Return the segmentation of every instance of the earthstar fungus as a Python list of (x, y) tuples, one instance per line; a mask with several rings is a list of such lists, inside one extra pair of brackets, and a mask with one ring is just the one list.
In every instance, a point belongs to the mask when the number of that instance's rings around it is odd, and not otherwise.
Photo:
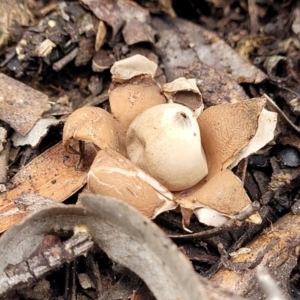
[[(231, 104), (223, 104), (209, 107), (199, 115), (203, 107), (201, 94), (193, 79), (180, 78), (160, 88), (153, 78), (157, 65), (140, 55), (135, 55), (114, 64), (111, 70), (113, 79), (110, 89), (109, 98), (112, 114), (97, 108), (81, 108), (82, 112), (94, 110), (97, 121), (101, 126), (93, 127), (95, 122), (89, 117), (76, 111), (67, 120), (64, 130), (64, 145), (68, 151), (71, 139), (89, 140), (101, 150), (96, 157), (88, 174), (88, 186), (91, 192), (120, 199), (135, 207), (148, 217), (153, 218), (162, 212), (180, 206), (183, 214), (183, 227), (189, 224), (190, 217), (194, 212), (200, 222), (217, 227), (252, 204), (241, 181), (231, 170), (241, 159), (259, 150), (273, 139), (277, 120), (277, 114), (264, 109), (266, 102), (265, 97), (254, 98)], [(260, 223), (261, 219), (258, 212), (247, 219), (251, 222)], [(160, 92), (164, 93), (170, 103), (166, 103), (166, 99)], [(97, 136), (101, 142), (96, 142)], [(124, 145), (127, 141), (127, 151)], [(131, 160), (124, 158), (128, 155)]]

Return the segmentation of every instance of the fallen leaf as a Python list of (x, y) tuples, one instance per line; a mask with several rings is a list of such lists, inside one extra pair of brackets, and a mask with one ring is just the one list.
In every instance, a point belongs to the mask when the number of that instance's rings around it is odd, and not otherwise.
[(266, 74), (247, 61), (243, 59), (227, 44), (214, 33), (201, 26), (189, 21), (178, 18), (170, 19), (170, 23), (178, 29), (183, 36), (185, 36), (188, 42), (194, 45), (193, 48), (197, 54), (197, 55), (200, 60), (208, 65), (221, 70), (233, 77), (238, 83), (254, 83), (256, 84), (261, 82), (267, 78)]
[(48, 96), (20, 82), (1, 73), (0, 76), (0, 119), (7, 123), (14, 129), (24, 137), (32, 128), (37, 121), (46, 110), (50, 109), (50, 105), (48, 102)]
[(202, 94), (204, 103), (208, 106), (224, 103), (233, 103), (244, 100), (249, 98), (246, 94), (241, 86), (229, 75), (224, 71), (209, 65), (204, 61), (200, 60), (194, 47), (190, 47), (189, 41), (173, 23), (173, 21), (169, 18), (152, 18), (152, 23), (159, 33), (159, 39), (155, 46), (156, 51), (159, 53), (163, 63), (164, 69), (168, 82), (183, 76), (187, 78), (195, 78), (198, 87)]
[(24, 136), (16, 132), (12, 135), (11, 140), (13, 141), (13, 145), (16, 147), (20, 146), (29, 145), (33, 148), (35, 148), (39, 145), (42, 140), (43, 137), (45, 137), (49, 130), (51, 126), (55, 126), (61, 123), (61, 121), (51, 118), (53, 119), (39, 119), (35, 124), (28, 134)]
[[(204, 278), (205, 284), (199, 280), (191, 265), (173, 242), (167, 238), (160, 228), (133, 208), (121, 201), (112, 198), (93, 195), (84, 195), (81, 200), (84, 207), (75, 207), (70, 205), (62, 207), (55, 207), (44, 209), (32, 215), (23, 222), (7, 231), (0, 239), (0, 250), (1, 254), (0, 265), (0, 276), (4, 275), (6, 266), (17, 264), (28, 258), (41, 242), (46, 234), (56, 232), (72, 232), (78, 226), (84, 227), (89, 233), (92, 239), (112, 260), (125, 266), (141, 277), (158, 300), (173, 299), (191, 300), (196, 299), (210, 299), (204, 288), (210, 284)], [(5, 292), (4, 286), (1, 284), (1, 293)]]
[(9, 184), (9, 190), (0, 194), (0, 206), (2, 213), (0, 228), (0, 232), (2, 232), (14, 224), (26, 215), (26, 213), (19, 214), (13, 201), (19, 197), (24, 193), (32, 193), (47, 197), (59, 202), (62, 202), (82, 187), (86, 182), (87, 172), (95, 155), (95, 150), (91, 147), (87, 147), (85, 156), (78, 170), (75, 169), (75, 166), (78, 161), (78, 155), (66, 154), (62, 143), (58, 143), (33, 160), (16, 174), (11, 180)]
[(154, 31), (150, 25), (150, 17), (148, 11), (140, 6), (136, 3), (131, 1), (121, 0), (114, 1), (112, 0), (102, 0), (98, 1), (92, 0), (81, 0), (80, 2), (90, 9), (100, 20), (105, 22), (112, 27), (113, 31), (112, 35), (112, 39), (114, 39), (118, 32), (122, 29), (122, 33), (125, 41), (127, 45), (130, 45), (141, 42), (154, 42)]

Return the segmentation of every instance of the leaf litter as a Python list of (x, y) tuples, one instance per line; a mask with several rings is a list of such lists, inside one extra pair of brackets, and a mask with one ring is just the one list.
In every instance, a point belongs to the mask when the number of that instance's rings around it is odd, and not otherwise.
[[(109, 7), (111, 14), (119, 23), (95, 13), (104, 4), (88, 1), (84, 7), (77, 3), (45, 7), (39, 24), (22, 30), (16, 47), (17, 55), (8, 49), (2, 66), (13, 77), (13, 73), (35, 89), (43, 91), (46, 106), (36, 116), (28, 132), (45, 111), (51, 112), (46, 93), (54, 102), (69, 93), (68, 109), (72, 111), (85, 104), (102, 103), (101, 107), (110, 112), (109, 102), (104, 102), (115, 93), (116, 100), (120, 91), (116, 87), (121, 84), (137, 86), (141, 83), (141, 75), (124, 83), (117, 82), (115, 78), (107, 95), (108, 88), (96, 100), (97, 94), (90, 96), (89, 79), (95, 75), (86, 65), (83, 77), (72, 65), (73, 56), (69, 55), (75, 48), (78, 55), (74, 62), (76, 66), (85, 65), (96, 58), (97, 51), (101, 51), (103, 59), (109, 58), (108, 64), (97, 64), (104, 66), (97, 75), (105, 82), (109, 76), (106, 70), (115, 62), (138, 53), (155, 58), (155, 54), (144, 45), (136, 48), (135, 43), (141, 41), (151, 44), (159, 59), (158, 75), (150, 75), (162, 85), (178, 78), (183, 77), (193, 81), (193, 88), (173, 93), (161, 102), (179, 100), (193, 109), (202, 107), (194, 102), (196, 85), (204, 104), (204, 111), (198, 118), (203, 143), (216, 144), (224, 137), (229, 137), (224, 146), (220, 146), (221, 158), (214, 158), (212, 148), (206, 152), (210, 172), (205, 182), (199, 184), (201, 197), (195, 201), (194, 188), (184, 190), (179, 198), (175, 194), (173, 208), (179, 203), (179, 209), (163, 214), (155, 219), (166, 222), (171, 215), (174, 222), (180, 221), (180, 210), (182, 214), (184, 228), (198, 234), (199, 228), (210, 229), (194, 221), (193, 212), (201, 219), (201, 209), (211, 209), (212, 202), (217, 209), (211, 213), (221, 212), (225, 218), (222, 225), (200, 242), (190, 242), (189, 246), (203, 249), (210, 256), (220, 251), (218, 263), (212, 259), (209, 266), (193, 262), (194, 268), (209, 277), (226, 269), (242, 270), (250, 266), (247, 259), (237, 263), (226, 258), (227, 253), (237, 251), (242, 246), (250, 248), (247, 244), (260, 229), (268, 226), (268, 219), (280, 222), (300, 196), (297, 181), (299, 174), (298, 167), (293, 165), (292, 156), (283, 152), (287, 144), (298, 149), (297, 116), (297, 87), (291, 80), (298, 81), (295, 65), (294, 44), (286, 42), (279, 45), (279, 53), (285, 46), (286, 55), (290, 58), (273, 59), (272, 68), (266, 63), (274, 51), (272, 35), (282, 40), (286, 29), (274, 20), (263, 27), (265, 37), (247, 38), (247, 30), (240, 30), (237, 24), (244, 22), (242, 10), (232, 10), (231, 4), (208, 2), (211, 15), (216, 17), (214, 7), (221, 7), (224, 14), (215, 29), (203, 12), (200, 17), (201, 25), (181, 19), (157, 16), (153, 17), (148, 12), (166, 11), (174, 16), (169, 4), (159, 2), (156, 6), (142, 0), (143, 8), (136, 3), (130, 4), (124, 1), (118, 1)], [(3, 230), (17, 223), (29, 213), (19, 210), (13, 201), (24, 193), (34, 193), (45, 196), (57, 201), (68, 199), (74, 203), (75, 197), (68, 198), (85, 183), (88, 170), (97, 151), (103, 154), (102, 145), (96, 148), (83, 137), (76, 137), (78, 144), (71, 140), (67, 149), (79, 154), (66, 153), (61, 144), (55, 145), (59, 150), (52, 161), (47, 161), (47, 151), (20, 170), (14, 178), (12, 173), (18, 171), (18, 160), (8, 167), (8, 181), (4, 185), (3, 202)], [(247, 224), (235, 219), (243, 210), (249, 208), (254, 199), (261, 200), (262, 207), (246, 218), (262, 225)], [(75, 174), (82, 176), (80, 180), (66, 185), (61, 189), (50, 189), (51, 195), (47, 194), (48, 186), (42, 183), (43, 178), (59, 184), (68, 183)], [(277, 114), (265, 110), (264, 92), (278, 104), (275, 110), (280, 119), (273, 138)], [(265, 256), (276, 257), (276, 252), (268, 248), (260, 251), (258, 256), (250, 263), (261, 266)], [(268, 7), (258, 7), (250, 0), (248, 7), (241, 3), (243, 11), (254, 11), (264, 17)], [(46, 87), (42, 85), (47, 65), (59, 70)], [(214, 123), (202, 122), (209, 128), (201, 127), (201, 118), (209, 115), (210, 108), (220, 108), (220, 117), (207, 117)], [(121, 154), (126, 155), (125, 136), (130, 120), (118, 136)], [(279, 8), (277, 3), (273, 8), (281, 17), (291, 8), (290, 4)], [(44, 138), (39, 137), (41, 153), (45, 149), (44, 144), (55, 129), (51, 129)], [(256, 138), (256, 134), (265, 138), (253, 148), (246, 149)], [(48, 38), (53, 45), (45, 52), (38, 51)], [(128, 103), (129, 111), (139, 93), (131, 92)], [(260, 103), (258, 111), (248, 108), (242, 113), (247, 103)], [(229, 121), (233, 123), (231, 130), (222, 130), (218, 125)], [(247, 167), (241, 180), (235, 175), (242, 164)], [(239, 56), (224, 40), (241, 53), (247, 53), (247, 61), (242, 60)], [(260, 21), (251, 15), (252, 35)], [(295, 260), (284, 275), (288, 278), (295, 270)], [(2, 114), (5, 128), (16, 126), (8, 122), (6, 114)], [(39, 75), (39, 81), (24, 80), (24, 74), (30, 77)], [(229, 117), (222, 115), (227, 106), (238, 111), (229, 112)], [(70, 37), (69, 48), (61, 47), (66, 36)], [(64, 176), (52, 177), (58, 166)], [(263, 116), (271, 128), (259, 125)], [(136, 34), (137, 23), (143, 29), (144, 35)], [(53, 115), (58, 120), (64, 121), (65, 117), (57, 112)], [(234, 293), (246, 296), (246, 289), (241, 288)], [(225, 233), (229, 231), (236, 237), (235, 242)], [(13, 130), (9, 130), (6, 140), (10, 141)], [(227, 276), (220, 275), (224, 280), (222, 284), (226, 288)], [(248, 133), (239, 142), (239, 138), (244, 130)], [(257, 267), (259, 280), (264, 271)], [(218, 134), (213, 136), (210, 130), (215, 127)], [(213, 291), (206, 285), (210, 297), (214, 295)], [(131, 12), (137, 10), (139, 18), (135, 18)], [(268, 266), (272, 276), (276, 267)], [(271, 289), (263, 284), (268, 296)], [(223, 291), (215, 290), (218, 299)], [(69, 82), (64, 79), (63, 73), (68, 74)], [(227, 146), (234, 144), (235, 137), (238, 143), (232, 148)], [(9, 149), (8, 142), (3, 141), (3, 146)], [(262, 175), (266, 184), (259, 181)], [(237, 197), (246, 202), (236, 202)], [(224, 33), (220, 35), (220, 28), (224, 28)], [(260, 247), (255, 245), (251, 253)], [(277, 163), (275, 157), (281, 160), (281, 164)], [(271, 244), (278, 243), (275, 237)], [(265, 162), (261, 166), (258, 158)], [(223, 242), (216, 242), (216, 236)], [(209, 140), (216, 135), (214, 142)], [(224, 148), (231, 151), (223, 153)], [(297, 213), (296, 205), (292, 210)], [(297, 232), (291, 229), (291, 235)], [(163, 98), (158, 87), (158, 94)], [(257, 128), (264, 128), (263, 133)], [(247, 235), (242, 230), (249, 230)], [(211, 202), (207, 208), (206, 201)], [(116, 116), (112, 108), (112, 116)], [(253, 121), (249, 118), (253, 113)], [(22, 146), (19, 151), (23, 155)], [(181, 232), (183, 237), (188, 234)], [(251, 47), (245, 48), (251, 42)], [(253, 197), (255, 189), (257, 196)], [(223, 268), (217, 273), (223, 263)], [(110, 24), (113, 29), (110, 33)], [(60, 79), (63, 85), (58, 84)], [(260, 150), (267, 143), (266, 147)]]

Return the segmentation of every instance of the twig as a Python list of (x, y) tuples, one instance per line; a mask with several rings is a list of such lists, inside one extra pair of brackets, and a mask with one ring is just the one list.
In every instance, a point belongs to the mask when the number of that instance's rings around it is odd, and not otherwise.
[(79, 50), (78, 46), (77, 48), (75, 48), (69, 53), (61, 59), (53, 64), (53, 68), (55, 71), (59, 71), (60, 70), (66, 65), (70, 62), (77, 56)]
[(266, 251), (260, 251), (254, 261), (250, 262), (233, 262), (228, 258), (228, 254), (224, 247), (222, 243), (219, 243), (218, 246), (218, 250), (220, 254), (221, 258), (221, 261), (225, 268), (237, 272), (249, 269), (253, 269), (254, 268), (260, 264), (263, 258)]
[(70, 239), (63, 243), (59, 243), (52, 247), (34, 255), (26, 260), (14, 265), (8, 265), (0, 277), (0, 296), (1, 296), (13, 290), (27, 287), (41, 278), (51, 271), (60, 267), (65, 263), (72, 261), (77, 257), (81, 255), (85, 255), (94, 244), (87, 232), (80, 232), (73, 235)]
[(298, 133), (300, 133), (300, 128), (293, 123), (285, 114), (277, 105), (267, 94), (262, 95), (268, 100), (268, 105), (269, 103), (271, 107), (272, 105), (272, 108), (276, 110), (276, 111), (291, 127)]
[(94, 257), (91, 253), (88, 253), (85, 262), (88, 272), (88, 273), (93, 280), (95, 285), (97, 295), (97, 299), (98, 299), (102, 296), (103, 292), (103, 288), (101, 279), (101, 275), (100, 273), (98, 264)]
[(244, 210), (241, 211), (238, 215), (224, 223), (222, 226), (204, 231), (190, 234), (178, 235), (169, 235), (168, 237), (173, 239), (188, 240), (196, 240), (205, 239), (228, 231), (234, 227), (240, 222), (245, 220), (259, 210), (260, 206), (259, 202), (255, 201), (248, 207)]

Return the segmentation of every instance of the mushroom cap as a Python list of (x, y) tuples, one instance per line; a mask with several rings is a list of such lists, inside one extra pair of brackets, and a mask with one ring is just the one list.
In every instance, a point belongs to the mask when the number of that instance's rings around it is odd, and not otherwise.
[(161, 212), (175, 208), (177, 205), (172, 201), (173, 195), (163, 186), (153, 178), (144, 172), (130, 161), (118, 153), (110, 149), (99, 151), (92, 165), (88, 174), (88, 189), (94, 193), (112, 197), (122, 200), (130, 205), (134, 207), (147, 217), (152, 218), (156, 217)]
[(137, 116), (130, 125), (127, 133), (126, 144), (128, 157), (137, 165), (156, 179), (171, 191), (178, 191), (186, 189), (196, 184), (208, 173), (205, 155), (201, 145), (200, 129), (192, 111), (188, 108), (179, 104), (169, 103), (155, 106), (148, 109)]
[(103, 109), (96, 107), (83, 107), (74, 111), (68, 118), (65, 123), (63, 131), (63, 145), (66, 151), (70, 152), (70, 145), (73, 140), (87, 141), (92, 143), (100, 149), (110, 148), (118, 151), (119, 147), (119, 141), (116, 123), (112, 116), (108, 112)]

